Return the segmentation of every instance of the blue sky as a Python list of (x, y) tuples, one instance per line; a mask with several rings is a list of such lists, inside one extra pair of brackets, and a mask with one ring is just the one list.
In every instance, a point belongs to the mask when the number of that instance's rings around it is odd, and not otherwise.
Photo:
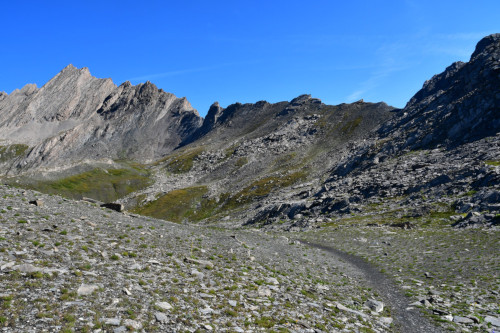
[(251, 1), (105, 1), (76, 1), (3, 1), (0, 16), (1, 37), (0, 42), (0, 91), (10, 92), (31, 82), (41, 86), (70, 63), (78, 67), (88, 67), (93, 75), (100, 78), (112, 78), (116, 85), (128, 80), (135, 84), (148, 80), (179, 97), (185, 96), (201, 115), (205, 115), (210, 105), (217, 100), (224, 107), (235, 102), (278, 101), (289, 100), (307, 92), (331, 105), (362, 99), (372, 102), (383, 101), (401, 108), (421, 86), (425, 80), (442, 71), (454, 61), (468, 61), (475, 45), (483, 36), (500, 31), (500, 1), (429, 1), (425, 0), (375, 1)]

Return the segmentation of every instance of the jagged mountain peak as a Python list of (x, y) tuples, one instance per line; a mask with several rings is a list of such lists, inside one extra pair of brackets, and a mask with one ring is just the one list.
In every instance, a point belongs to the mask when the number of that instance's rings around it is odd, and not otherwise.
[(488, 54), (498, 53), (500, 50), (499, 51), (500, 45), (500, 33), (496, 33), (487, 36), (480, 40), (477, 44), (475, 50), (471, 56), (471, 60), (485, 53)]
[(79, 69), (71, 64), (63, 69), (39, 89), (33, 84), (26, 85), (23, 89), (14, 91), (11, 95), (4, 94), (0, 95), (0, 139), (9, 144), (24, 144), (32, 148), (32, 153), (16, 162), (20, 170), (53, 165), (70, 164), (83, 159), (95, 160), (103, 157), (112, 158), (134, 158), (153, 159), (171, 151), (188, 135), (201, 126), (202, 119), (186, 98), (179, 98), (158, 88), (149, 81), (134, 86), (128, 81), (117, 87), (110, 79), (100, 79), (91, 75), (87, 67)]

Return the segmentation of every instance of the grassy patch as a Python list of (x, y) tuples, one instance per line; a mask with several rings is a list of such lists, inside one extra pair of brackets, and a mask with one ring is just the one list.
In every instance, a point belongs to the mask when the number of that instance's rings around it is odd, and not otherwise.
[(203, 198), (208, 190), (205, 186), (198, 186), (196, 187), (192, 187), (174, 190), (145, 205), (145, 206), (137, 208), (133, 211), (139, 214), (145, 215), (180, 223), (184, 218), (197, 221), (209, 216), (216, 206), (215, 200)]
[(271, 192), (281, 188), (289, 186), (301, 180), (305, 179), (306, 174), (302, 171), (299, 171), (294, 173), (280, 177), (274, 176), (266, 177), (255, 181), (233, 196), (226, 201), (224, 208), (229, 209), (233, 209), (244, 204), (251, 202), (256, 199), (269, 195)]
[(190, 150), (186, 150), (170, 155), (156, 163), (160, 163), (164, 161), (167, 162), (166, 169), (171, 172), (177, 174), (189, 172), (192, 168), (194, 159), (198, 156), (204, 151), (204, 147), (197, 147)]
[(113, 201), (130, 193), (150, 185), (149, 173), (143, 169), (137, 167), (124, 169), (109, 169), (107, 170), (99, 168), (55, 181), (45, 181), (27, 186), (42, 192), (57, 194), (72, 198), (79, 199), (83, 197), (90, 197), (105, 202)]
[(500, 166), (500, 161), (494, 160), (489, 160), (485, 161), (486, 166), (487, 165), (494, 166)]
[(15, 144), (11, 145), (5, 146), (0, 146), (0, 162), (5, 162), (7, 161), (23, 155), (29, 147), (29, 146), (22, 144)]
[(239, 158), (235, 163), (236, 168), (237, 167), (241, 167), (248, 163), (248, 161), (247, 157), (243, 157)]
[(341, 128), (341, 132), (345, 134), (349, 134), (353, 133), (355, 129), (359, 126), (362, 120), (362, 117), (357, 117), (357, 118), (353, 120), (348, 122)]

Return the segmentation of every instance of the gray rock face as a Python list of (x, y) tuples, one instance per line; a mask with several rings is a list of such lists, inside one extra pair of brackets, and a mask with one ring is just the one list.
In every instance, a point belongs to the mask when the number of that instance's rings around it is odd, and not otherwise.
[(17, 144), (26, 144), (30, 149), (9, 164), (14, 164), (16, 168), (8, 170), (13, 173), (41, 167), (56, 168), (85, 160), (131, 158), (150, 160), (156, 158), (175, 149), (179, 143), (201, 126), (202, 119), (185, 98), (178, 98), (157, 88), (149, 82), (133, 87), (128, 81), (117, 88), (110, 79), (98, 79), (91, 76), (87, 68), (79, 69), (69, 65), (40, 89), (30, 84), (20, 90), (16, 90), (9, 95), (3, 94), (0, 99), (0, 138), (2, 145)]
[(437, 145), (445, 146), (449, 145), (454, 146), (496, 134), (500, 125), (498, 114), (500, 107), (500, 94), (498, 90), (500, 83), (500, 34), (494, 34), (484, 38), (478, 44), (468, 63), (457, 62), (451, 65), (442, 73), (437, 75), (425, 82), (423, 87), (407, 104), (400, 117), (396, 118), (381, 129), (380, 134), (391, 132), (390, 136), (397, 140), (397, 147), (414, 149), (433, 147)]

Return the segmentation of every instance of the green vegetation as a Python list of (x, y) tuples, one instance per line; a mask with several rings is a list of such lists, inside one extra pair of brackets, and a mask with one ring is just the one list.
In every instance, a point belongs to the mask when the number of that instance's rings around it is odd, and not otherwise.
[(278, 189), (284, 187), (289, 186), (305, 178), (305, 173), (301, 171), (280, 177), (274, 176), (261, 179), (253, 182), (235, 195), (231, 197), (229, 194), (225, 193), (218, 198), (211, 198), (206, 195), (208, 191), (207, 186), (198, 186), (179, 189), (171, 191), (161, 196), (154, 201), (148, 203), (141, 207), (137, 207), (131, 211), (135, 213), (154, 217), (179, 223), (185, 220), (195, 222), (212, 217), (222, 212), (235, 209), (256, 199), (265, 196)]
[(235, 166), (240, 167), (241, 167), (248, 163), (248, 161), (247, 157), (243, 157), (239, 158), (235, 163)]
[(500, 166), (500, 161), (494, 160), (488, 160), (484, 162), (486, 163), (484, 164), (491, 166)]
[(305, 180), (306, 175), (304, 171), (298, 171), (281, 177), (275, 176), (266, 177), (255, 181), (227, 200), (223, 208), (228, 209), (233, 209), (250, 202), (258, 198), (266, 196), (277, 189), (289, 186), (301, 180)]
[(170, 155), (166, 158), (157, 162), (158, 163), (165, 161), (168, 162), (166, 166), (167, 170), (175, 174), (185, 173), (190, 171), (193, 166), (193, 160), (198, 156), (204, 151), (204, 147), (198, 147), (191, 150), (185, 150), (181, 152), (176, 154)]
[(150, 184), (149, 173), (145, 170), (136, 166), (132, 168), (114, 169), (107, 170), (98, 168), (82, 173), (54, 181), (44, 181), (28, 185), (26, 186), (42, 192), (62, 195), (71, 198), (80, 199), (83, 197), (90, 197), (105, 202), (111, 202), (134, 191), (144, 188)]
[(29, 147), (29, 146), (22, 144), (15, 144), (11, 145), (5, 146), (0, 146), (0, 162), (4, 162), (15, 158), (23, 155)]
[(348, 122), (341, 128), (341, 132), (344, 134), (352, 134), (354, 131), (360, 124), (362, 120), (362, 117), (357, 117), (357, 118), (353, 120)]
[(184, 219), (188, 219), (193, 221), (197, 221), (210, 216), (210, 213), (214, 211), (216, 207), (216, 203), (214, 199), (202, 198), (208, 191), (207, 186), (199, 186), (195, 187), (192, 187), (174, 190), (160, 197), (156, 200), (134, 210), (138, 214), (146, 215), (179, 223)]

